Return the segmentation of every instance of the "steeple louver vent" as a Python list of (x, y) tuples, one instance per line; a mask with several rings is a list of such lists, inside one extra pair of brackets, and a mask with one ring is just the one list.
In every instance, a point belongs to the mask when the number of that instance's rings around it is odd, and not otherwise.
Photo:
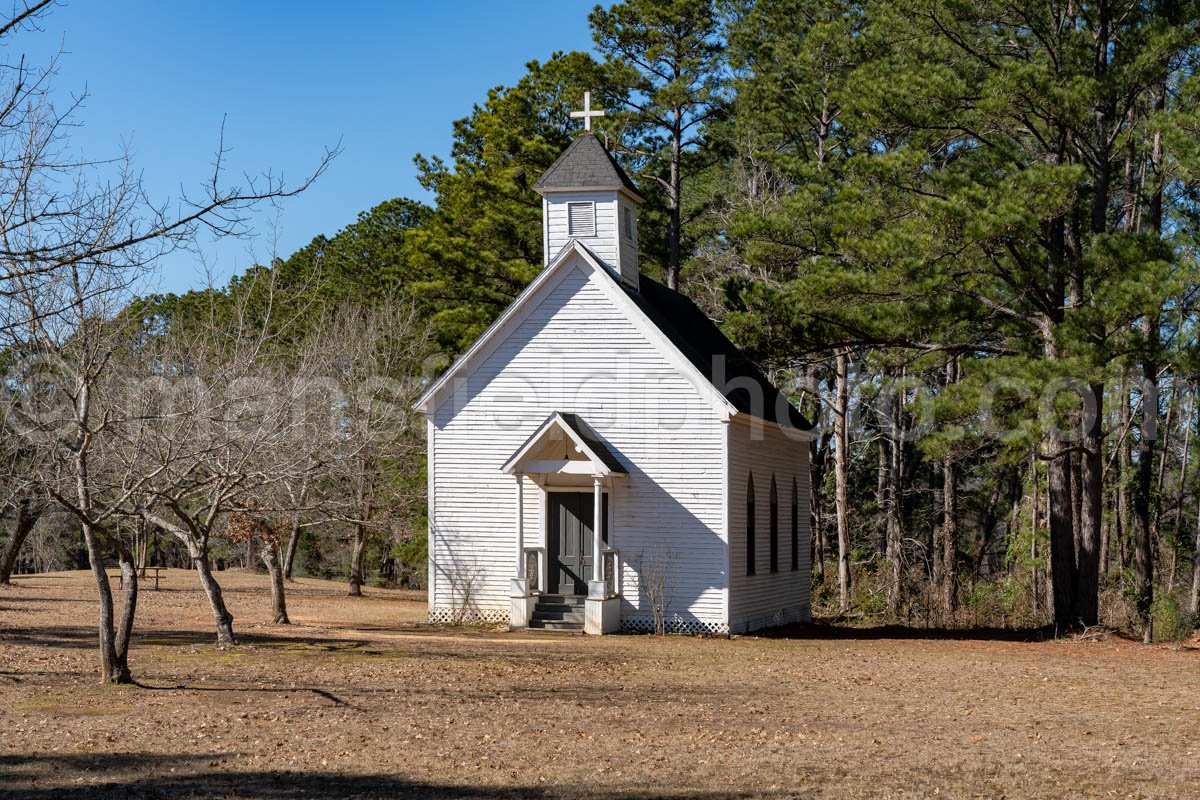
[(589, 202), (568, 202), (568, 229), (569, 236), (578, 238), (595, 237), (595, 203)]

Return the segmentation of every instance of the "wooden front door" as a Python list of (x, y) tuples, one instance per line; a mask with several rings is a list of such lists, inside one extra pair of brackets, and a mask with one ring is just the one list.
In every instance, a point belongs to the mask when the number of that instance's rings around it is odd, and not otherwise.
[[(548, 528), (547, 533), (549, 577), (548, 584), (549, 593), (567, 595), (587, 595), (587, 582), (592, 578), (594, 499), (592, 492), (549, 492), (548, 497)], [(603, 500), (603, 538), (607, 542), (607, 493)]]

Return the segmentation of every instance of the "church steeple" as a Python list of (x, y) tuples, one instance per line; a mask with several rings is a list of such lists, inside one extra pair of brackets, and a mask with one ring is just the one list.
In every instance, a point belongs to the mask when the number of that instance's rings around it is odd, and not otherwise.
[[(546, 264), (572, 241), (578, 240), (621, 276), (624, 283), (636, 290), (639, 286), (637, 252), (637, 207), (645, 201), (634, 184), (596, 136), (585, 129), (533, 186), (543, 198), (543, 240)], [(589, 130), (591, 118), (604, 113), (590, 109), (590, 96), (585, 98), (585, 111), (571, 114), (583, 117)]]

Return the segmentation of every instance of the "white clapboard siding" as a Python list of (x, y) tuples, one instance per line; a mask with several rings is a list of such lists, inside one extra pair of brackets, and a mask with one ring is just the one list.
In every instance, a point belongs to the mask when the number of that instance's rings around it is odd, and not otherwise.
[[(810, 591), (811, 585), (809, 496), (810, 488), (809, 443), (789, 436), (775, 426), (739, 415), (729, 424), (729, 487), (730, 629), (735, 632), (810, 619)], [(747, 575), (746, 524), (748, 478), (752, 470), (755, 492), (755, 575)], [(772, 475), (778, 485), (778, 572), (769, 571), (769, 497)], [(791, 570), (791, 512), (792, 478), (796, 478), (799, 528), (799, 570)]]
[[(617, 481), (610, 501), (613, 515), (612, 537), (623, 558), (624, 616), (649, 615), (649, 610), (637, 587), (638, 557), (658, 552), (675, 556), (669, 582), (673, 595), (668, 612), (724, 625), (727, 600), (724, 493), (725, 425), (711, 403), (644, 334), (597, 282), (613, 280), (576, 260), (559, 265), (556, 276), (541, 289), (541, 300), (491, 349), (434, 399), (431, 454), (433, 507), (431, 522), (432, 602), (451, 607), (455, 592), (469, 582), (476, 609), (507, 610), (511, 578), (515, 575), (515, 478), (500, 471), (501, 466), (553, 411), (576, 412), (593, 427), (631, 472), (629, 478)], [(541, 530), (542, 491), (525, 481), (525, 541), (535, 545)]]
[[(617, 219), (618, 195), (617, 191), (603, 192), (592, 191), (588, 192), (557, 192), (545, 197), (546, 245), (546, 258), (552, 258), (574, 239), (584, 244), (613, 269), (618, 269), (618, 238)], [(569, 227), (568, 210), (570, 203), (591, 202), (595, 204), (595, 230), (592, 236), (571, 237)]]

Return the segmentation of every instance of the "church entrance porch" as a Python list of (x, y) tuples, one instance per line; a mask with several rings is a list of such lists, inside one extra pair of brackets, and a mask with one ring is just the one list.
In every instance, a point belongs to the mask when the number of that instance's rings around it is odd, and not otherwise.
[[(620, 558), (610, 534), (611, 501), (616, 485), (629, 477), (624, 466), (593, 429), (574, 413), (555, 412), (540, 425), (501, 469), (515, 478), (514, 538), (514, 575), (510, 597), (510, 628), (525, 629), (551, 611), (575, 617), (578, 604), (583, 603), (583, 631), (594, 634), (614, 632), (619, 628), (620, 598)], [(528, 483), (534, 484), (540, 505), (537, 530), (527, 530), (527, 503), (535, 498), (526, 498)]]

